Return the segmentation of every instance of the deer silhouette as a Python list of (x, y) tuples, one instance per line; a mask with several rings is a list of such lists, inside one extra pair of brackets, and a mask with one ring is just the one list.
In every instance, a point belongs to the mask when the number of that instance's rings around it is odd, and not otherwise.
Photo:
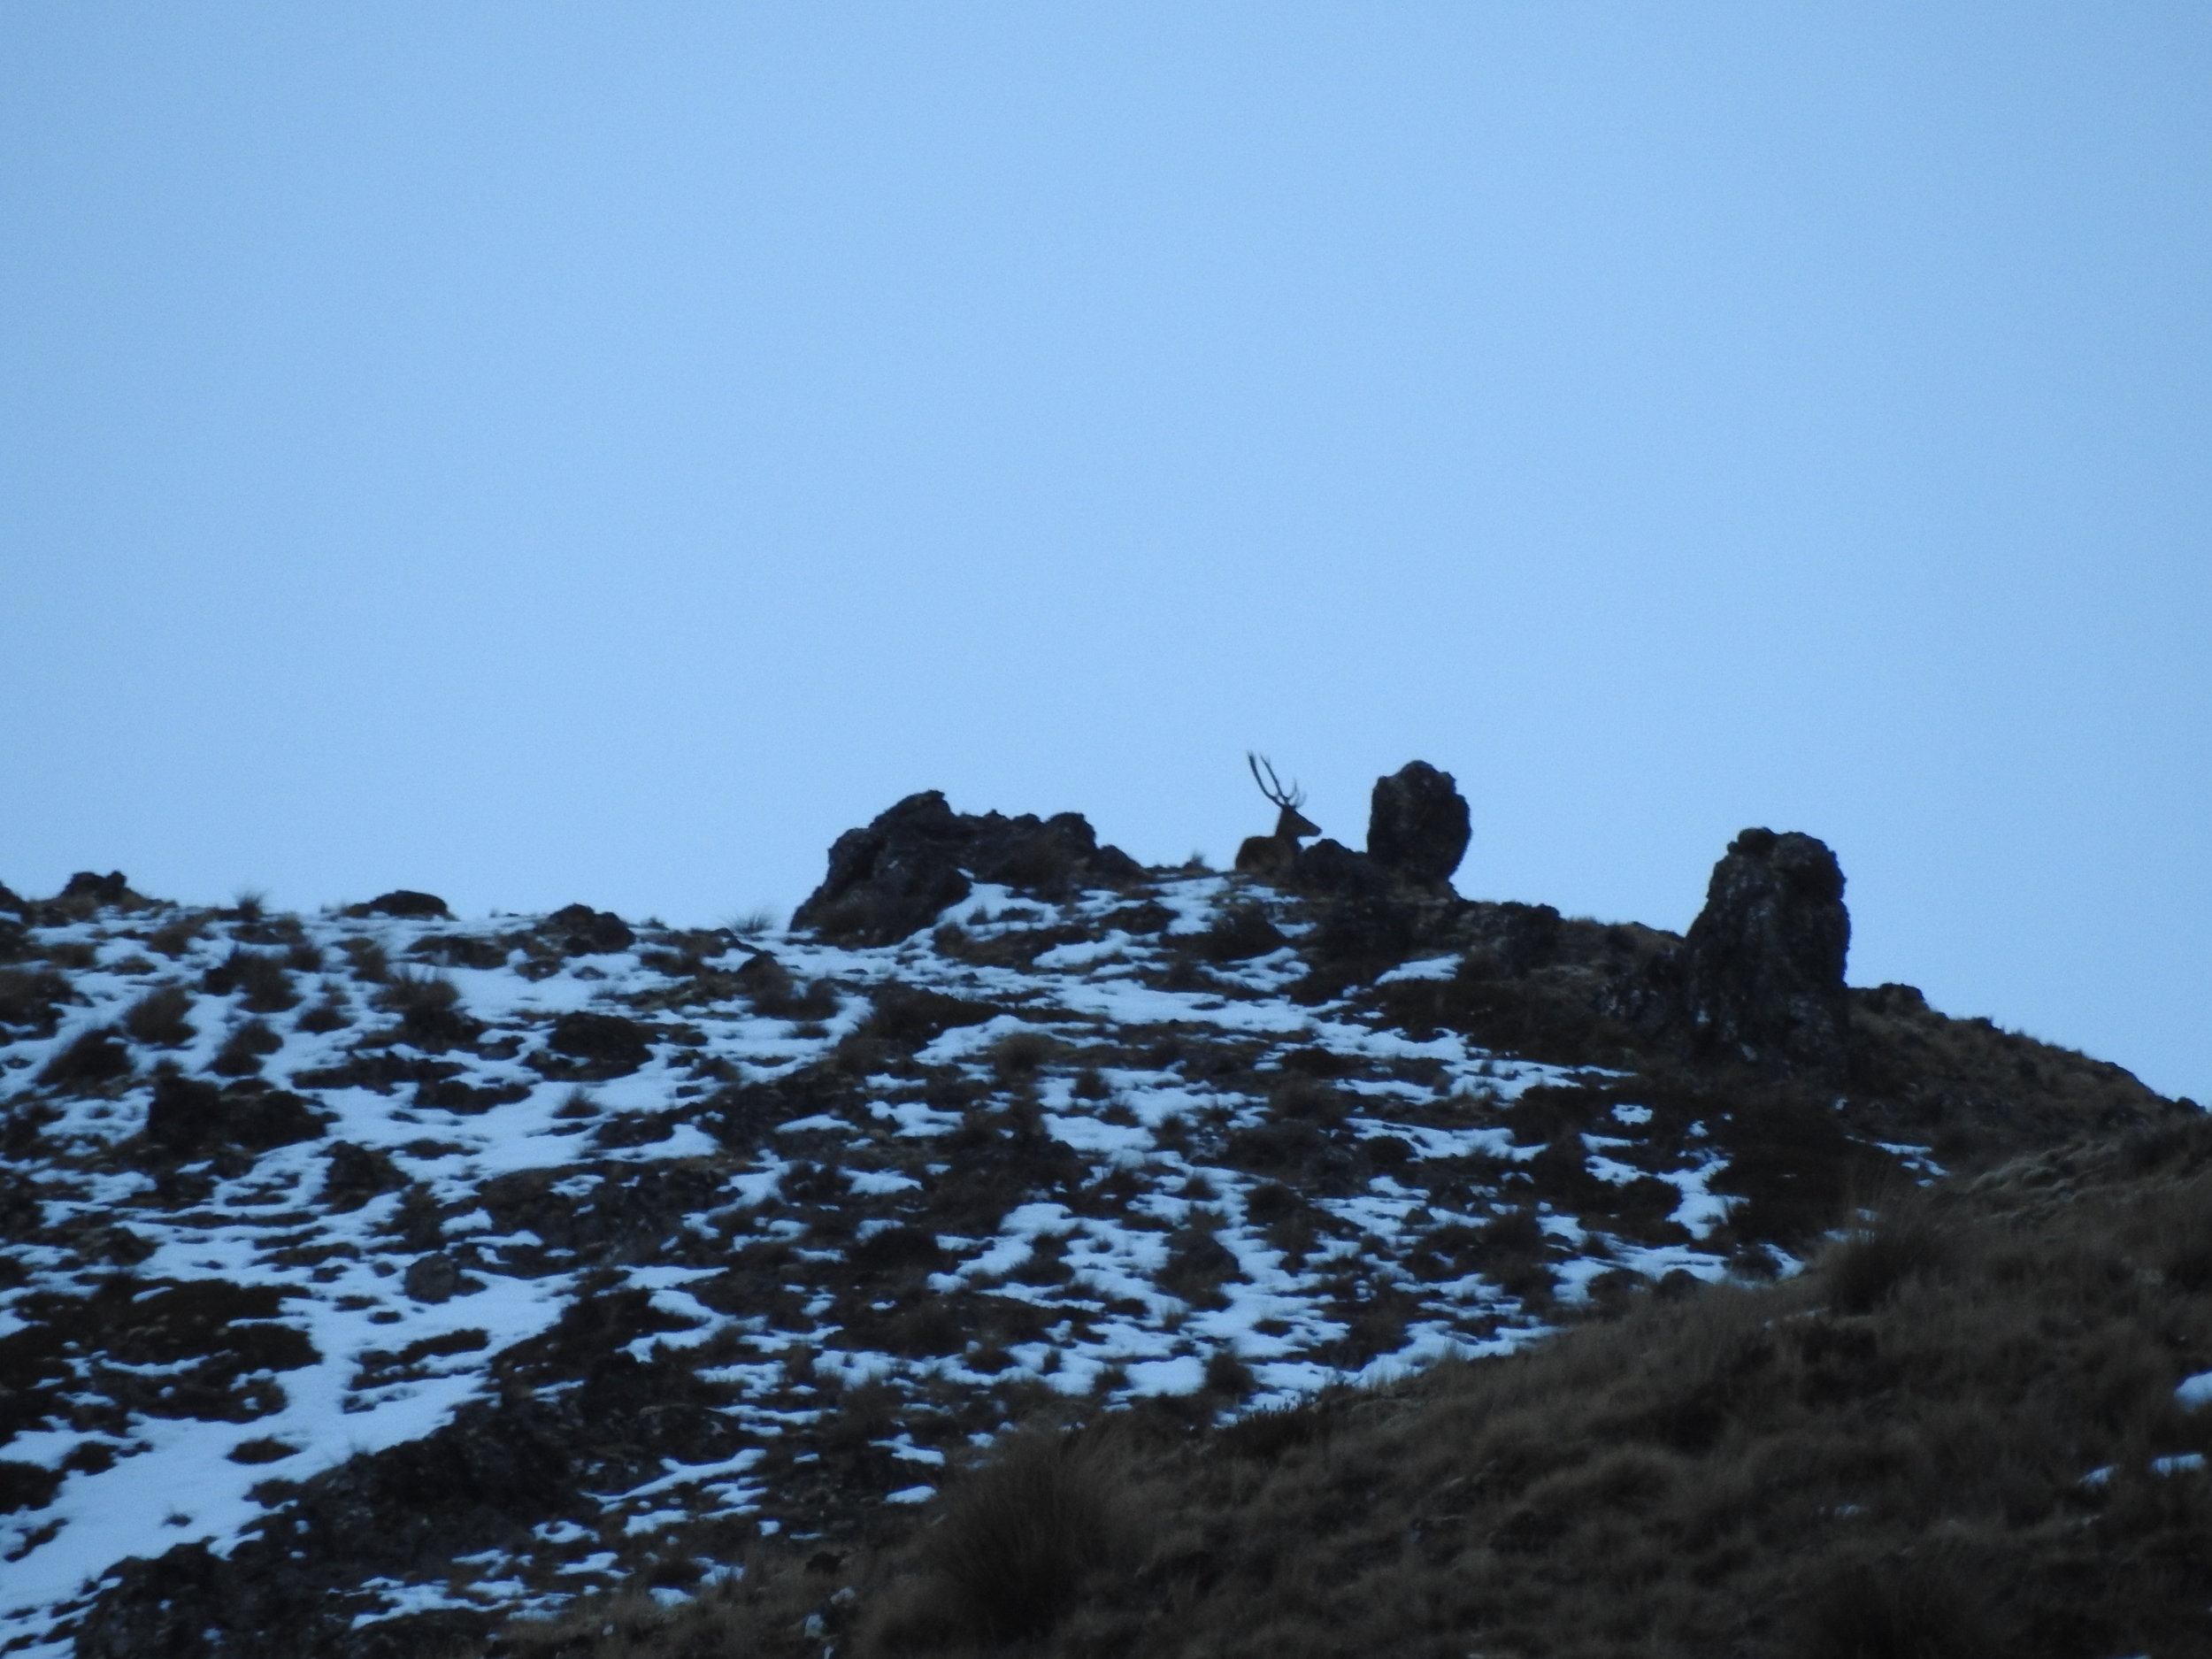
[(1320, 834), (1320, 829), (1298, 810), (1306, 797), (1295, 786), (1285, 790), (1268, 760), (1248, 751), (1248, 764), (1263, 795), (1280, 810), (1273, 834), (1246, 838), (1237, 852), (1234, 867), (1239, 873), (1275, 877), (1287, 872), (1296, 860), (1301, 838)]

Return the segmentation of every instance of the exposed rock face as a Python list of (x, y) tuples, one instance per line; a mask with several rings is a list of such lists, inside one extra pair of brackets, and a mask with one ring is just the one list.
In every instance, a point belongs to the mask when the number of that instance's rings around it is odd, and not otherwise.
[(1417, 760), (1376, 782), (1371, 798), (1367, 853), (1376, 863), (1404, 878), (1428, 884), (1444, 884), (1461, 862), (1470, 839), (1470, 811), (1451, 775)]
[(968, 896), (972, 878), (1059, 901), (1083, 888), (1117, 887), (1141, 877), (1142, 868), (1117, 848), (1098, 845), (1093, 827), (1078, 813), (1050, 817), (955, 814), (940, 791), (909, 795), (864, 828), (848, 831), (832, 846), (826, 879), (794, 913), (793, 926), (810, 928), (830, 942), (856, 945), (887, 944), (930, 924), (945, 908)]
[(1764, 1064), (1788, 1064), (1825, 1071), (1841, 1070), (1849, 1018), (1844, 976), (1849, 934), (1843, 873), (1831, 849), (1810, 835), (1756, 828), (1742, 831), (1712, 872), (1706, 904), (1686, 936), (1682, 956), (1683, 986), (1691, 1027), (1700, 1047)]

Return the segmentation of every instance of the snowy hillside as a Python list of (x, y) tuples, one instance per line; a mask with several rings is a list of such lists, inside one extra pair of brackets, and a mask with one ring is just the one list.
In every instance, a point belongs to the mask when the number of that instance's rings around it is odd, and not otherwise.
[[(1854, 1131), (1848, 1116), (1759, 1094), (1701, 1093), (1655, 1071), (1541, 1063), (1484, 1048), (1436, 1014), (1471, 952), (1443, 948), (1352, 979), (1317, 971), (1309, 900), (1235, 876), (1153, 870), (1056, 900), (984, 882), (895, 943), (839, 948), (808, 932), (681, 930), (588, 910), (455, 922), (421, 895), (315, 917), (187, 910), (97, 884), (23, 910), (1, 988), (0, 1651), (31, 1655), (397, 1653), (630, 1578), (691, 1594), (755, 1537), (845, 1540), (931, 1496), (945, 1460), (1058, 1394), (1115, 1402), (1173, 1395), (1215, 1418), (1456, 1354), (1499, 1354), (1618, 1300), (1630, 1286), (1787, 1275), (1852, 1164), (1934, 1169), (1928, 1147)], [(1453, 907), (1415, 943), (1471, 939), (1494, 907)]]

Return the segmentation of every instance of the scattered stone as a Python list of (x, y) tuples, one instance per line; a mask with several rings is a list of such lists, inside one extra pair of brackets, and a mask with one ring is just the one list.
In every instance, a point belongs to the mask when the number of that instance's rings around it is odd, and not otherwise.
[(1377, 781), (1372, 793), (1367, 842), (1369, 856), (1379, 866), (1408, 879), (1429, 885), (1446, 885), (1463, 858), (1470, 838), (1470, 810), (1452, 776), (1418, 760)]
[(1844, 1065), (1848, 1029), (1848, 1003), (1844, 978), (1849, 936), (1844, 876), (1832, 849), (1810, 835), (1755, 828), (1740, 833), (1713, 872), (1705, 906), (1686, 936), (1681, 966), (1687, 1015), (1696, 1042), (1706, 1050), (1762, 1064), (1787, 1064), (1833, 1073)]

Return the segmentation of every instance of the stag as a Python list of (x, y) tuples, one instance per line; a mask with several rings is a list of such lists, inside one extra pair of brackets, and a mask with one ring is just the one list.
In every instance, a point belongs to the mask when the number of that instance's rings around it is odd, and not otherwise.
[(1248, 764), (1263, 795), (1280, 810), (1273, 834), (1247, 838), (1239, 848), (1234, 866), (1239, 873), (1271, 877), (1286, 873), (1296, 861), (1301, 838), (1320, 834), (1320, 829), (1298, 810), (1306, 797), (1295, 786), (1285, 790), (1269, 762), (1256, 754), (1248, 751)]

